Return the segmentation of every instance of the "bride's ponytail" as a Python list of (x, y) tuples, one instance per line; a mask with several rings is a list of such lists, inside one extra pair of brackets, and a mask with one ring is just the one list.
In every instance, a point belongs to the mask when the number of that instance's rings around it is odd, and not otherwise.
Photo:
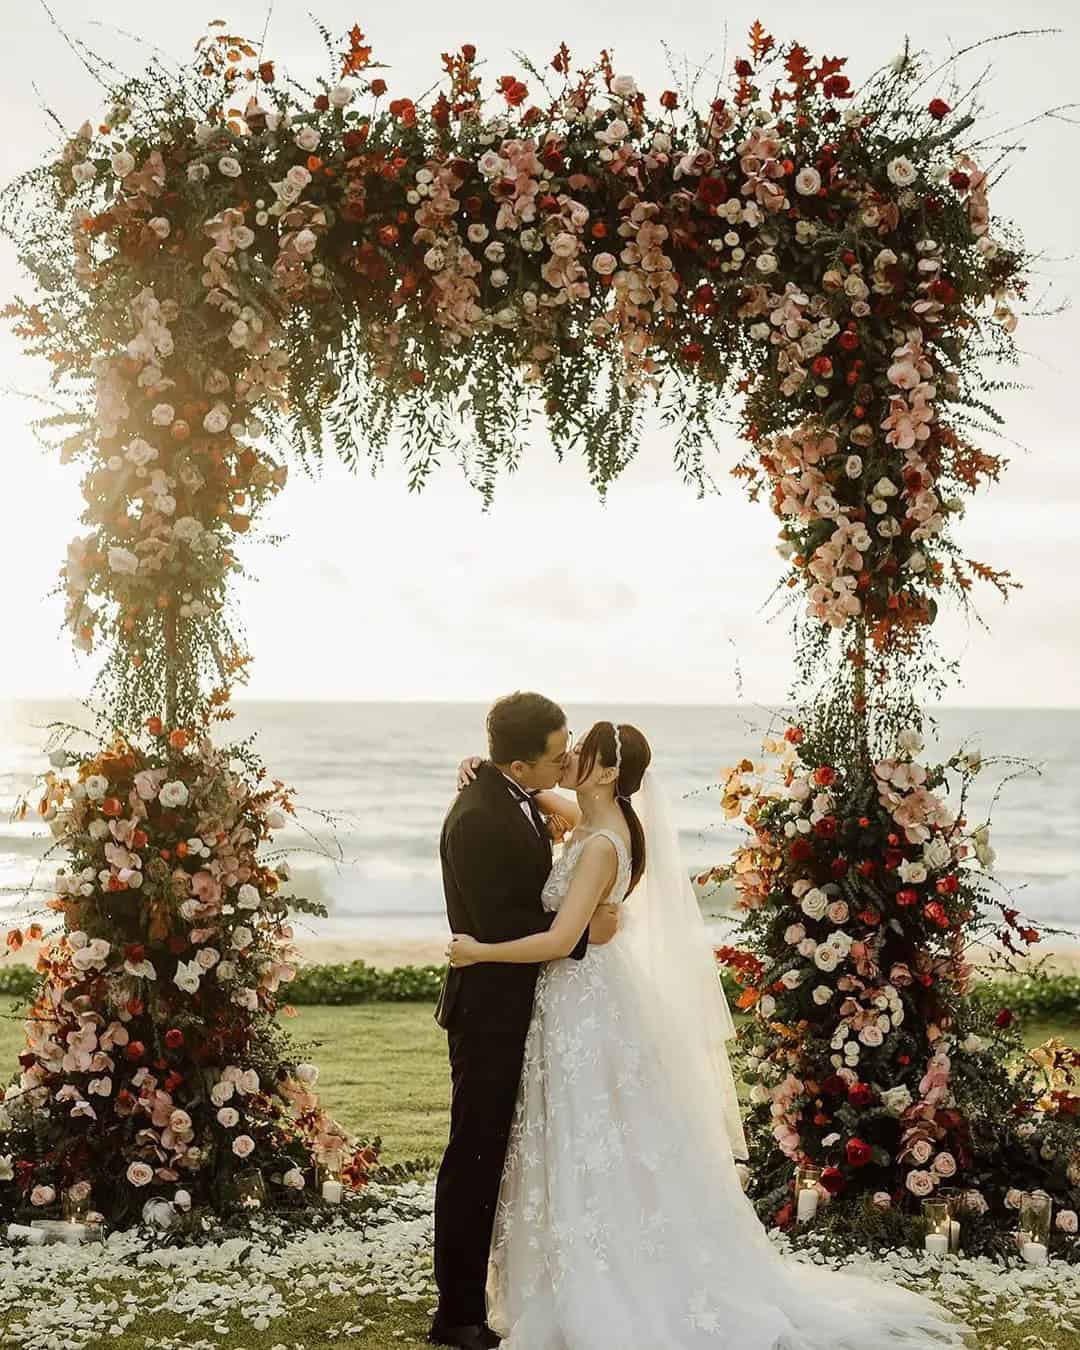
[(630, 724), (621, 724), (612, 730), (618, 776), (615, 786), (616, 798), (626, 820), (631, 839), (631, 877), (627, 895), (631, 894), (640, 880), (646, 866), (646, 849), (644, 829), (630, 798), (640, 788), (643, 776), (651, 761), (651, 749), (644, 735)]

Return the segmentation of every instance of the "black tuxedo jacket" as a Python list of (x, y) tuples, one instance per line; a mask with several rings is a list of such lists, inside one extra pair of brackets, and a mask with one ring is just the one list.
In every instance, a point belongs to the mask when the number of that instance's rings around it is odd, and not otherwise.
[[(459, 793), (444, 821), (439, 844), (448, 921), (453, 932), (469, 934), (482, 941), (497, 942), (521, 938), (549, 929), (556, 915), (543, 909), (540, 896), (551, 869), (552, 843), (546, 831), (539, 835), (497, 766), (486, 761), (478, 767), (476, 779)], [(448, 967), (435, 1015), (441, 1027), (524, 1035), (530, 1018), (539, 965), (483, 963), (458, 969)], [(579, 960), (587, 951), (588, 933), (586, 929), (572, 955)]]

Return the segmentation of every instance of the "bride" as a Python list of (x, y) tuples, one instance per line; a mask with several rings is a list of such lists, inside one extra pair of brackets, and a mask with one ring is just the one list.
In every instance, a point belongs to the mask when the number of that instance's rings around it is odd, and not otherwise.
[[(734, 1029), (662, 790), (651, 770), (649, 742), (634, 726), (599, 722), (572, 751), (560, 785), (576, 791), (577, 805), (555, 792), (536, 798), (543, 814), (561, 816), (572, 830), (544, 888), (543, 904), (559, 914), (548, 932), (492, 945), (456, 933), (447, 951), (455, 967), (485, 962), (542, 963), (498, 1205), (488, 1273), (488, 1320), (506, 1350), (904, 1350), (968, 1346), (970, 1330), (924, 1296), (864, 1277), (785, 1260), (771, 1243), (741, 1185), (734, 1159), (748, 1157), (726, 1045)], [(624, 903), (617, 938), (578, 961), (565, 960), (604, 900)]]

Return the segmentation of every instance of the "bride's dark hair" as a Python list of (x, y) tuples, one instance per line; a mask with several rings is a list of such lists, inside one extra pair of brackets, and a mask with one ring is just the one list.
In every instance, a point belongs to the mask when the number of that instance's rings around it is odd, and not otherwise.
[[(615, 784), (616, 798), (624, 814), (631, 838), (631, 879), (627, 894), (631, 893), (639, 882), (646, 863), (645, 832), (630, 799), (640, 789), (643, 776), (651, 761), (651, 747), (642, 732), (630, 724), (618, 724), (621, 751), (619, 776)], [(595, 723), (582, 742), (579, 752), (579, 776), (582, 780), (589, 775), (598, 761), (605, 768), (615, 767), (617, 761), (615, 725), (607, 720)]]

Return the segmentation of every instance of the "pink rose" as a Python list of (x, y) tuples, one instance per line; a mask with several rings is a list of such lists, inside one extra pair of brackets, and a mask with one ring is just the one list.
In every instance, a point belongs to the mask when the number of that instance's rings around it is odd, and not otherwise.
[(943, 1151), (933, 1160), (932, 1169), (943, 1177), (952, 1177), (958, 1168), (954, 1157), (950, 1152)]
[(922, 1170), (912, 1170), (906, 1178), (906, 1185), (909, 1191), (917, 1197), (926, 1197), (933, 1192), (935, 1185), (934, 1179), (929, 1172)]
[(917, 1165), (921, 1166), (929, 1160), (932, 1154), (933, 1150), (932, 1146), (928, 1140), (924, 1139), (916, 1139), (911, 1146), (910, 1151), (910, 1155), (912, 1159)]
[(147, 1185), (153, 1180), (154, 1174), (153, 1169), (147, 1164), (143, 1162), (132, 1162), (127, 1170), (127, 1179), (132, 1185), (140, 1187)]
[(890, 1209), (892, 1204), (890, 1192), (885, 1191), (878, 1191), (873, 1194), (872, 1202), (876, 1208), (883, 1209)]
[(53, 1187), (46, 1185), (38, 1185), (33, 1188), (30, 1197), (32, 1204), (39, 1207), (44, 1207), (53, 1203), (56, 1197), (56, 1193)]
[(232, 1151), (239, 1157), (247, 1157), (252, 1153), (255, 1147), (254, 1140), (249, 1136), (245, 1134), (239, 1136), (233, 1140), (232, 1147)]
[(1070, 1234), (1076, 1234), (1078, 1227), (1078, 1218), (1077, 1213), (1073, 1210), (1060, 1210), (1056, 1217), (1056, 1226), (1061, 1231)]

